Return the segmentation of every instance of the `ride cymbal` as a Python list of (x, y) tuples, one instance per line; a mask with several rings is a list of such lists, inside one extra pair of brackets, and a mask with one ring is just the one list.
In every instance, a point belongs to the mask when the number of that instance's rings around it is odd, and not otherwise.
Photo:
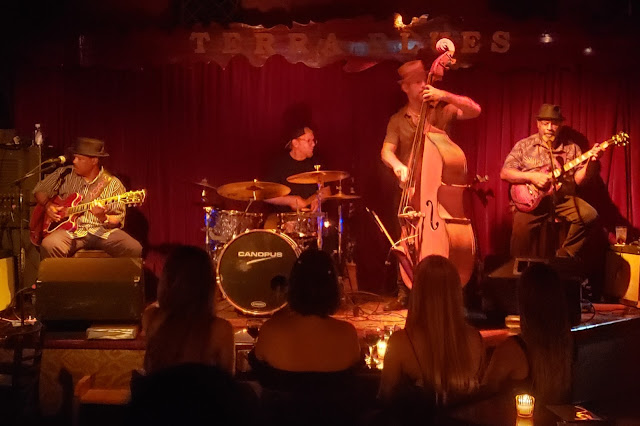
[(252, 181), (239, 182), (226, 184), (219, 187), (217, 189), (218, 194), (226, 198), (243, 201), (257, 200), (261, 200), (279, 197), (289, 194), (291, 190), (288, 186), (276, 183), (254, 180)]
[(336, 181), (344, 179), (350, 176), (348, 172), (342, 171), (332, 171), (316, 170), (297, 174), (287, 177), (287, 181), (291, 183), (302, 184), (315, 184)]

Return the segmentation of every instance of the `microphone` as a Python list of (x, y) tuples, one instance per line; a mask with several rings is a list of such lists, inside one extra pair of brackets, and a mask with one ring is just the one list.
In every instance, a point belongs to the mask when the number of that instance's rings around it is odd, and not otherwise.
[(58, 157), (51, 159), (45, 160), (45, 161), (41, 163), (41, 165), (56, 164), (64, 164), (66, 161), (67, 160), (65, 156), (58, 156)]

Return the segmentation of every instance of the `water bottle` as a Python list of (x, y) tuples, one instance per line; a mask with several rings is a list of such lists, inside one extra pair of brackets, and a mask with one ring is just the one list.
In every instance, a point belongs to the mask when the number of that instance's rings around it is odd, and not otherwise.
[(34, 144), (37, 146), (42, 146), (43, 144), (43, 135), (41, 130), (41, 126), (38, 122), (35, 126), (34, 139)]

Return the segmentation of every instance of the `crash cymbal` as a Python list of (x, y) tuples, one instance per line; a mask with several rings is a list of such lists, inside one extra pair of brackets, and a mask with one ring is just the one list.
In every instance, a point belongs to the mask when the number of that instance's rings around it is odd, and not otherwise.
[(237, 182), (223, 185), (217, 188), (218, 194), (224, 197), (236, 200), (246, 201), (253, 200), (261, 200), (279, 197), (287, 195), (292, 190), (287, 186), (276, 183), (255, 180), (253, 181)]
[(331, 195), (323, 197), (323, 201), (326, 200), (350, 201), (354, 200), (362, 198), (361, 197), (361, 196), (353, 194), (347, 194), (340, 192), (337, 193), (332, 195)]
[(348, 172), (342, 171), (331, 171), (317, 170), (313, 171), (301, 173), (287, 177), (287, 181), (291, 183), (302, 184), (315, 184), (336, 181), (344, 179), (350, 176)]
[(216, 188), (208, 183), (207, 179), (202, 179), (201, 181), (197, 182), (191, 182), (192, 184), (207, 188), (215, 190)]

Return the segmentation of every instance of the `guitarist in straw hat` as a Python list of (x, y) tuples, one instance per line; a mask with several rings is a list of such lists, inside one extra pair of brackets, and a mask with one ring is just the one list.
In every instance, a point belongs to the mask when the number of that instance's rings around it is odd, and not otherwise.
[[(535, 194), (537, 188), (543, 195), (555, 187), (556, 197), (543, 196), (538, 205), (530, 211), (520, 211), (514, 207), (514, 218), (511, 242), (511, 255), (515, 257), (539, 257), (545, 255), (530, 237), (531, 233), (541, 228), (553, 210), (555, 217), (571, 223), (568, 233), (561, 247), (556, 253), (556, 257), (575, 257), (587, 238), (587, 233), (598, 216), (596, 210), (589, 204), (575, 195), (575, 185), (581, 185), (586, 180), (587, 172), (595, 157), (589, 158), (587, 162), (576, 167), (573, 175), (561, 176), (556, 182), (551, 176), (551, 158), (554, 163), (553, 168), (558, 169), (568, 162), (582, 155), (579, 146), (572, 141), (557, 137), (564, 119), (559, 105), (543, 104), (536, 117), (538, 132), (517, 142), (505, 160), (500, 176), (504, 180), (512, 184), (527, 184)], [(512, 206), (517, 206), (512, 199)]]
[[(74, 156), (73, 165), (59, 168), (39, 182), (33, 190), (37, 203), (41, 205), (47, 218), (55, 222), (60, 221), (62, 208), (54, 203), (53, 200), (58, 194), (62, 200), (75, 193), (82, 195), (82, 203), (124, 194), (126, 190), (120, 180), (107, 172), (100, 164), (100, 159), (109, 155), (105, 150), (103, 141), (96, 139), (79, 137), (72, 151)], [(141, 244), (121, 229), (124, 223), (125, 207), (124, 203), (116, 203), (106, 206), (99, 201), (77, 219), (77, 228), (73, 230), (57, 229), (44, 237), (41, 243), (41, 258), (70, 256), (80, 249), (100, 249), (115, 257), (140, 257), (142, 249)]]

